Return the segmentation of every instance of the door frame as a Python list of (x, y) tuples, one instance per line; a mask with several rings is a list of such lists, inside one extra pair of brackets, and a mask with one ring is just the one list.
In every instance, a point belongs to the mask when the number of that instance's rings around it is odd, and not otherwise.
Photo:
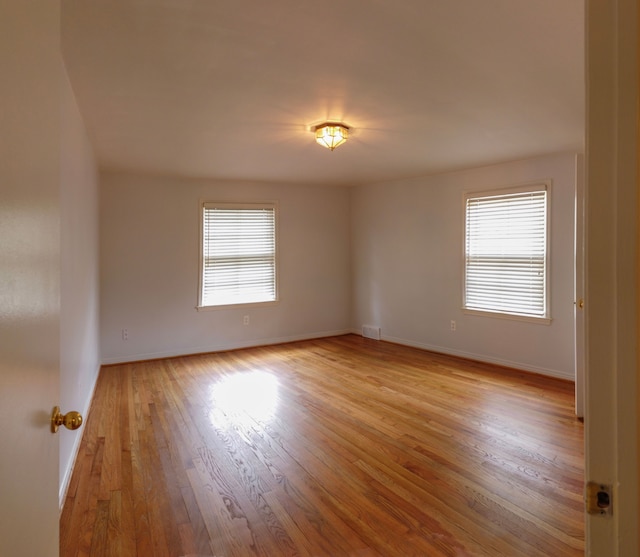
[(637, 356), (638, 322), (638, 228), (638, 8), (636, 0), (586, 0), (586, 80), (587, 120), (586, 147), (586, 278), (585, 314), (586, 334), (585, 480), (611, 485), (612, 489), (612, 516), (586, 514), (586, 554), (601, 557), (629, 557), (640, 555), (638, 481), (638, 360)]

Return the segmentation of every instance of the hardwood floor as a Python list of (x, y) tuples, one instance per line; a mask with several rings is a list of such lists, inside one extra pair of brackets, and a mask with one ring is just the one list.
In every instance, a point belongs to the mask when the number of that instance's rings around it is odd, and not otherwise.
[(61, 519), (61, 556), (175, 557), (314, 556), (386, 557), (429, 556), (575, 556), (583, 554), (583, 427), (573, 414), (573, 385), (566, 382), (349, 335), (291, 344), (106, 367), (102, 369)]

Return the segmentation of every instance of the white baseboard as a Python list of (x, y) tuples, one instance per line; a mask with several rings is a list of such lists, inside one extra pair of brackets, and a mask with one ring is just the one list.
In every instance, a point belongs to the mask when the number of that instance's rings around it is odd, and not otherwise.
[[(59, 510), (62, 511), (69, 487), (73, 472), (76, 463), (84, 433), (84, 428), (82, 428), (80, 436), (76, 434), (70, 460), (59, 486)], [(97, 384), (99, 373), (99, 366), (94, 375), (93, 385), (91, 387), (89, 395), (86, 400), (84, 407), (80, 412), (84, 418), (84, 422), (86, 423)]]
[[(382, 334), (380, 340), (442, 354), (454, 356), (476, 361), (493, 364), (547, 376), (571, 381), (575, 381), (573, 374), (557, 370), (534, 366), (517, 361), (513, 361), (505, 359), (490, 357), (484, 354), (480, 354), (417, 342), (395, 337), (389, 336)], [(362, 331), (355, 328), (350, 332), (362, 336)]]
[(246, 348), (279, 344), (304, 340), (308, 340), (342, 335), (351, 333), (352, 329), (341, 329), (339, 330), (311, 333), (281, 337), (277, 337), (258, 339), (253, 339), (246, 341), (215, 344), (174, 350), (135, 354), (120, 356), (103, 358), (102, 365), (109, 365), (139, 361), (185, 356), (204, 353), (217, 352)]

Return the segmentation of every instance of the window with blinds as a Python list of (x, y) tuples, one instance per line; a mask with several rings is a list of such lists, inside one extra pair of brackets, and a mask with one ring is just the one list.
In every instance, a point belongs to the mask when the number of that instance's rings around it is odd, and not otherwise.
[(547, 215), (548, 211), (547, 186), (543, 184), (536, 186), (476, 194), (465, 195), (466, 213), (465, 246), (464, 309), (536, 318), (548, 318), (547, 274)]
[(276, 279), (276, 208), (274, 204), (247, 205), (204, 203), (202, 209), (200, 307), (270, 302), (277, 300)]

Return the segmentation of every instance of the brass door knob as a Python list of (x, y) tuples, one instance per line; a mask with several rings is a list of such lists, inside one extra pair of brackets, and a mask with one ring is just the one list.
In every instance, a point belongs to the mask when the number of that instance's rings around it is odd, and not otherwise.
[(83, 421), (82, 415), (76, 411), (69, 412), (63, 415), (58, 406), (55, 406), (52, 413), (51, 420), (51, 433), (57, 433), (59, 426), (63, 425), (70, 430), (76, 430), (82, 425)]

